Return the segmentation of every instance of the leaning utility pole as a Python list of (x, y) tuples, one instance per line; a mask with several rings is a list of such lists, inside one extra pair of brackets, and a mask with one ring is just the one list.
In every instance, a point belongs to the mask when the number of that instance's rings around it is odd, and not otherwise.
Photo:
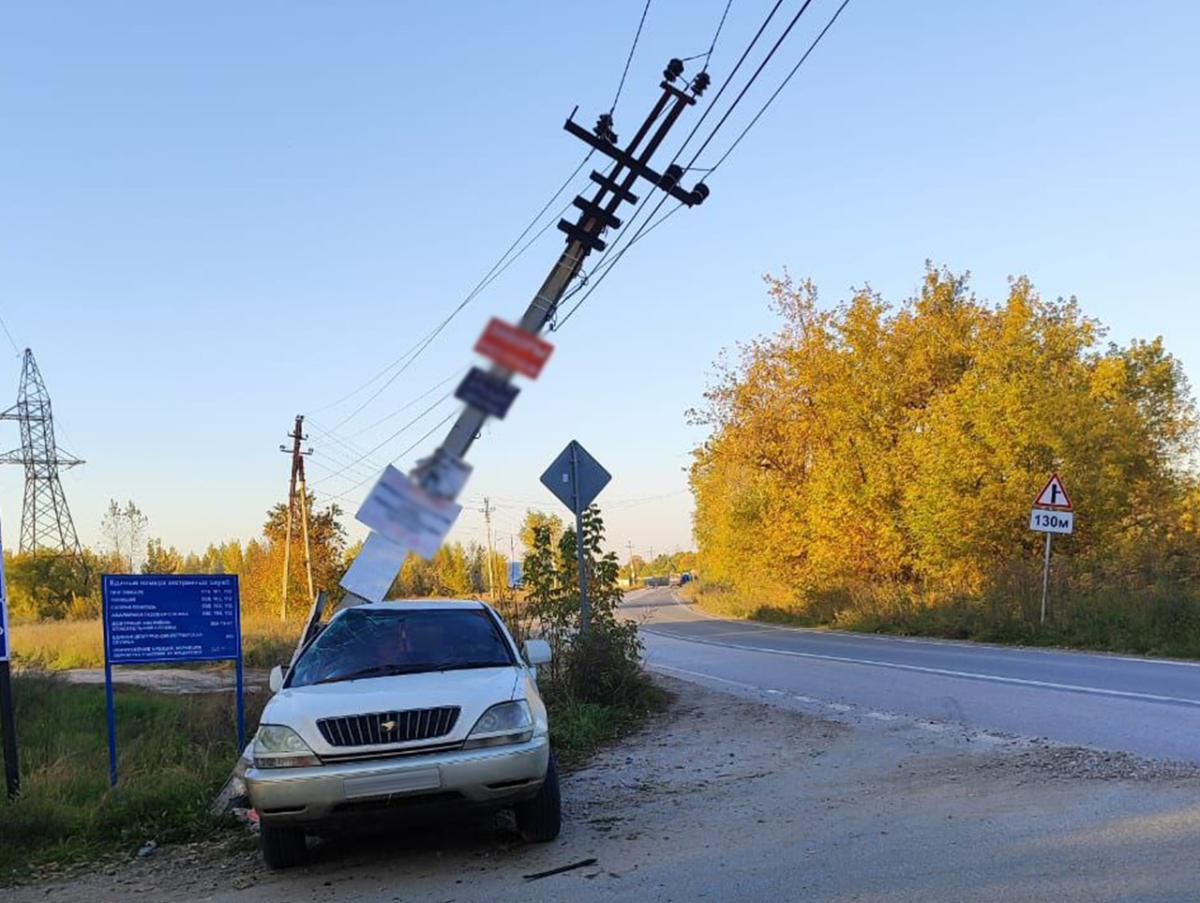
[[(531, 341), (551, 323), (569, 285), (577, 277), (588, 254), (606, 249), (603, 233), (620, 227), (623, 221), (616, 215), (622, 204), (639, 202), (633, 189), (641, 179), (688, 207), (702, 203), (710, 192), (701, 181), (689, 191), (679, 185), (686, 170), (673, 162), (661, 174), (649, 166), (652, 158), (683, 112), (709, 87), (712, 78), (703, 70), (689, 81), (683, 80), (684, 62), (673, 58), (664, 69), (660, 95), (630, 141), (621, 147), (611, 112), (600, 115), (591, 132), (574, 121), (574, 111), (563, 127), (612, 163), (606, 173), (594, 169), (589, 175), (596, 188), (589, 198), (578, 194), (572, 202), (580, 212), (574, 220), (561, 219), (558, 224), (568, 242), (514, 329), (501, 321), (509, 348), (520, 348), (522, 332), (526, 343), (548, 354), (548, 343)], [(467, 403), (440, 446), (413, 467), (406, 480), (386, 469), (379, 485), (388, 487), (379, 497), (370, 496), (357, 517), (373, 529), (366, 542), (373, 554), (357, 558), (342, 579), (342, 585), (354, 596), (378, 594), (400, 568), (413, 540), (426, 549), (442, 541), (461, 508), (453, 503), (470, 471), (464, 459), (489, 416), (500, 416), (498, 404), (505, 410), (515, 391), (510, 385), (516, 367), (529, 376), (535, 376), (540, 364), (531, 373), (516, 362), (521, 355), (490, 355), (494, 361), (488, 371), (479, 371), (490, 388), (485, 395), (459, 396)]]
[(61, 451), (56, 444), (50, 398), (31, 349), (26, 347), (16, 405), (0, 413), (0, 420), (18, 420), (21, 436), (21, 448), (0, 456), (0, 463), (21, 464), (26, 472), (19, 550), (36, 555), (41, 552), (72, 555), (83, 566), (82, 552), (59, 477), (59, 470), (77, 466), (85, 462)]
[(281, 443), (280, 452), (290, 453), (292, 458), (286, 518), (285, 538), (280, 617), (282, 621), (287, 619), (290, 573), (290, 559), (293, 523), (293, 514), (296, 503), (298, 483), (300, 492), (300, 513), (309, 602), (315, 597), (312, 570), (307, 517), (308, 500), (306, 492), (304, 470), (304, 457), (312, 454), (312, 449), (301, 451), (301, 442), (309, 437), (302, 432), (303, 415), (296, 415), (294, 430), (286, 435), (293, 440), (291, 449)]
[[(598, 186), (591, 199), (579, 194), (572, 203), (581, 211), (575, 222), (560, 220), (557, 227), (567, 235), (567, 245), (519, 321), (519, 329), (536, 336), (550, 323), (568, 286), (579, 273), (585, 258), (593, 251), (603, 251), (607, 245), (600, 237), (606, 230), (619, 228), (622, 222), (616, 214), (622, 203), (636, 203), (639, 197), (631, 190), (642, 178), (687, 206), (703, 203), (710, 190), (701, 181), (690, 192), (679, 186), (685, 169), (672, 163), (663, 174), (649, 167), (650, 160), (684, 110), (693, 105), (711, 83), (711, 77), (703, 70), (681, 88), (677, 83), (685, 70), (683, 62), (672, 58), (663, 72), (662, 93), (626, 147), (620, 147), (611, 113), (601, 114), (591, 132), (568, 117), (564, 129), (613, 161), (607, 174), (593, 170), (589, 178)], [(439, 495), (437, 461), (445, 455), (463, 459), (489, 416), (487, 412), (468, 403), (436, 453), (413, 468), (412, 476), (434, 495)], [(496, 363), (488, 371), (497, 380), (508, 383), (514, 372)]]

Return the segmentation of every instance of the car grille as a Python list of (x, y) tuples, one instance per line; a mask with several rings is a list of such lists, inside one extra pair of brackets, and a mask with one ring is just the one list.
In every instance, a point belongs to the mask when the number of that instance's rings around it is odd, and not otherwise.
[(318, 720), (317, 725), (323, 738), (331, 745), (337, 747), (377, 745), (428, 740), (446, 735), (455, 727), (461, 709), (455, 706), (353, 715)]

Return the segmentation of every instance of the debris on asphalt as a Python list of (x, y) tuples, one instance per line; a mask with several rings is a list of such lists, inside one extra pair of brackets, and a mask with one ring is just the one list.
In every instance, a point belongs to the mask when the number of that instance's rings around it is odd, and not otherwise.
[(157, 849), (157, 843), (153, 840), (149, 840), (138, 850), (136, 854), (138, 858), (144, 859), (154, 854)]
[(596, 864), (598, 860), (595, 858), (588, 858), (577, 862), (552, 869), (525, 875), (523, 877), (528, 881), (538, 880), (570, 871), (591, 866)]

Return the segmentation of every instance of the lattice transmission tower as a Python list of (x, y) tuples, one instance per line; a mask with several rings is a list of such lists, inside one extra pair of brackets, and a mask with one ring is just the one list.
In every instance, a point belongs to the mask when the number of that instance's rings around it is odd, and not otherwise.
[(0, 463), (23, 465), (25, 482), (19, 550), (32, 553), (69, 554), (82, 561), (82, 552), (60, 480), (59, 471), (85, 462), (60, 450), (55, 441), (50, 398), (31, 349), (25, 348), (17, 404), (0, 414), (0, 420), (15, 420), (20, 424), (21, 448), (0, 455)]

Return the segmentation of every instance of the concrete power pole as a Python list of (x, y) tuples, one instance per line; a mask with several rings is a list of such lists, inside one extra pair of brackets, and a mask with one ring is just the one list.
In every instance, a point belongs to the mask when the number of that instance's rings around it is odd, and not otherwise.
[(307, 517), (307, 497), (305, 493), (304, 470), (304, 456), (312, 454), (312, 448), (301, 451), (301, 442), (309, 437), (302, 432), (303, 415), (296, 415), (294, 429), (286, 435), (293, 440), (291, 448), (281, 444), (279, 450), (292, 456), (286, 517), (280, 620), (286, 620), (288, 613), (291, 545), (292, 541), (293, 517), (296, 501), (297, 482), (300, 486), (301, 498), (300, 504), (305, 561), (310, 603), (314, 595)]
[(627, 546), (629, 553), (629, 561), (630, 585), (631, 589), (636, 580), (636, 575), (634, 565), (633, 545), (631, 540), (627, 541)]

